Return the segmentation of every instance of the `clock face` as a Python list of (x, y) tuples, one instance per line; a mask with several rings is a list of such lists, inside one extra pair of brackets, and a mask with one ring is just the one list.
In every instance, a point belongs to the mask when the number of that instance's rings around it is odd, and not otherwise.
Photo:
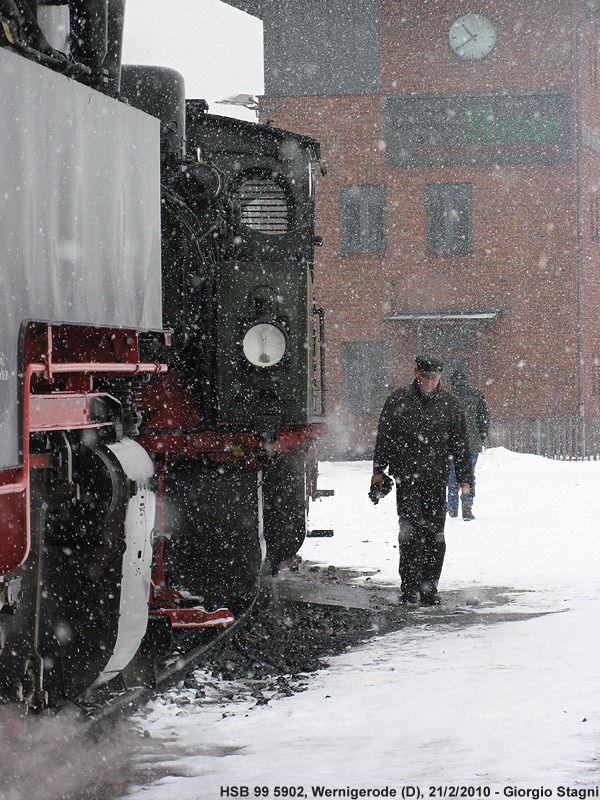
[(495, 27), (489, 18), (481, 14), (470, 13), (457, 18), (450, 27), (448, 35), (450, 47), (457, 56), (466, 61), (477, 61), (483, 59), (492, 52), (496, 44), (497, 34)]

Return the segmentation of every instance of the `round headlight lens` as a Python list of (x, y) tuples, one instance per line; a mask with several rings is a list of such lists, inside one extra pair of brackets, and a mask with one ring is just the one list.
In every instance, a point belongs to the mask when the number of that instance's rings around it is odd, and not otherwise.
[(245, 334), (242, 344), (244, 354), (248, 361), (255, 366), (263, 368), (274, 366), (283, 358), (286, 347), (286, 341), (283, 332), (276, 326), (266, 323), (261, 323), (253, 326)]

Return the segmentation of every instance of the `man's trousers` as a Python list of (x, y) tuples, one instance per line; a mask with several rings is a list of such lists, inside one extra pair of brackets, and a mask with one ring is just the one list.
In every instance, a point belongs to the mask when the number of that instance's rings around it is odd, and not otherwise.
[(435, 594), (437, 589), (442, 570), (446, 548), (443, 530), (438, 532), (432, 524), (425, 521), (421, 524), (400, 516), (399, 521), (399, 569), (402, 585), (402, 592), (406, 595), (418, 592), (422, 594)]

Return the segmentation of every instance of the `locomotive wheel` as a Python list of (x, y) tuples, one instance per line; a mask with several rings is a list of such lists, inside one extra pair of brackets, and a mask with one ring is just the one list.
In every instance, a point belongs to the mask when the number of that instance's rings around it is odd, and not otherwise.
[[(6, 619), (7, 641), (0, 658), (0, 692), (36, 708), (59, 703), (62, 699), (79, 695), (95, 681), (110, 657), (118, 631), (123, 522), (127, 497), (127, 483), (118, 463), (106, 448), (85, 446), (61, 434), (46, 442), (32, 441), (32, 451), (50, 454), (49, 466), (33, 468), (31, 476), (31, 513), (32, 545), (29, 558), (21, 569), (22, 597), (17, 614)], [(62, 467), (66, 462), (70, 465), (67, 472)]]
[(44, 588), (43, 623), (40, 629), (40, 652), (51, 669), (46, 671), (45, 684), (53, 697), (62, 696), (75, 697), (89, 687), (99, 675), (109, 658), (117, 637), (118, 604), (117, 600), (120, 575), (120, 557), (123, 551), (124, 510), (127, 499), (127, 485), (120, 466), (108, 449), (101, 446), (90, 447), (77, 443), (72, 450), (72, 478), (76, 499), (64, 500), (66, 487), (62, 484), (56, 485), (49, 475), (44, 488), (50, 505), (46, 523), (42, 578)]
[[(48, 566), (56, 567), (56, 575), (64, 578), (70, 589), (69, 594), (59, 593), (55, 584), (48, 581), (48, 600), (45, 606), (45, 620), (40, 639), (40, 650), (46, 666), (44, 683), (52, 698), (76, 697), (88, 688), (98, 676), (107, 661), (116, 639), (110, 591), (101, 579), (87, 582), (74, 576), (67, 563), (62, 564), (56, 559), (48, 559)], [(79, 565), (76, 571), (85, 572)]]
[(295, 555), (303, 544), (306, 535), (308, 502), (306, 487), (306, 470), (304, 457), (283, 456), (276, 459), (265, 468), (263, 481), (264, 503), (264, 528), (268, 559), (275, 574), (281, 562), (287, 561)]

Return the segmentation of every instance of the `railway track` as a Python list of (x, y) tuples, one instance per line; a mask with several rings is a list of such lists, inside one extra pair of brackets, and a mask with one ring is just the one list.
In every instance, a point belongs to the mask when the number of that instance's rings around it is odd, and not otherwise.
[[(399, 630), (456, 628), (526, 619), (546, 612), (523, 612), (514, 601), (519, 594), (505, 587), (480, 587), (476, 590), (442, 592), (445, 603), (441, 608), (410, 611), (398, 603), (398, 588), (376, 584), (378, 576), (300, 562), (295, 569), (284, 568), (255, 599), (234, 628), (212, 633), (210, 640), (190, 647), (159, 667), (156, 688), (141, 687), (113, 695), (106, 704), (81, 709), (81, 714), (72, 706), (31, 726), (33, 734), (27, 728), (32, 720), (24, 720), (20, 730), (12, 720), (0, 726), (0, 797), (2, 793), (2, 775), (20, 785), (33, 787), (27, 796), (37, 800), (36, 777), (41, 772), (61, 776), (66, 759), (71, 772), (80, 782), (71, 796), (58, 787), (55, 795), (47, 788), (39, 800), (50, 800), (73, 796), (80, 800), (108, 800), (126, 795), (128, 786), (142, 781), (136, 761), (147, 754), (154, 778), (161, 773), (162, 753), (178, 752), (177, 746), (144, 738), (144, 713), (140, 709), (152, 700), (185, 708), (189, 702), (228, 714), (240, 702), (249, 708), (264, 705), (307, 688), (315, 671), (327, 666), (327, 659), (380, 635)], [(44, 761), (33, 775), (17, 772), (30, 768), (10, 755), (23, 748), (23, 742)], [(91, 777), (79, 776), (84, 763)], [(112, 765), (108, 775), (105, 768), (106, 760)], [(181, 642), (182, 649), (193, 642)]]
[(116, 720), (134, 712), (151, 699), (196, 668), (209, 653), (244, 627), (264, 591), (262, 582), (245, 610), (237, 616), (235, 622), (227, 627), (204, 630), (200, 634), (174, 633), (174, 648), (166, 660), (159, 662), (156, 666), (153, 684), (136, 686), (116, 691), (111, 691), (104, 695), (100, 693), (95, 701), (81, 703), (80, 708), (88, 722), (86, 732), (92, 736), (102, 735), (103, 728), (110, 725)]
[(220, 650), (239, 634), (243, 638), (252, 637), (252, 629), (246, 632), (246, 627), (255, 610), (262, 624), (273, 613), (275, 625), (282, 603), (288, 610), (293, 606), (308, 608), (317, 606), (351, 609), (359, 612), (392, 606), (397, 603), (397, 592), (392, 589), (381, 589), (373, 593), (349, 582), (354, 573), (303, 565), (299, 561), (291, 568), (285, 568), (275, 579), (263, 574), (258, 590), (236, 622), (226, 628), (203, 631), (201, 635), (187, 633), (179, 634), (175, 649), (165, 662), (157, 664), (154, 684), (97, 693), (89, 701), (80, 703), (80, 709), (89, 722), (88, 731), (94, 736), (120, 716), (130, 714), (192, 671), (204, 661), (210, 661), (211, 652)]
[(121, 715), (130, 713), (201, 666), (234, 677), (246, 677), (249, 672), (273, 675), (277, 673), (306, 673), (323, 665), (323, 660), (373, 637), (409, 626), (440, 626), (467, 627), (471, 625), (525, 619), (541, 613), (520, 611), (513, 607), (516, 591), (507, 587), (483, 586), (471, 589), (443, 592), (444, 605), (436, 608), (410, 610), (400, 603), (399, 587), (377, 584), (376, 574), (306, 563), (298, 560), (274, 577), (264, 577), (260, 588), (242, 615), (228, 628), (203, 634), (201, 643), (188, 634), (179, 642), (174, 656), (158, 666), (155, 687), (142, 686), (117, 693), (104, 702), (84, 710), (90, 718), (93, 732)]
[(202, 665), (233, 676), (243, 677), (257, 668), (248, 666), (248, 662), (261, 665), (260, 672), (272, 675), (278, 672), (305, 673), (322, 666), (324, 658), (337, 654), (370, 638), (408, 626), (433, 625), (463, 627), (478, 623), (522, 619), (539, 614), (516, 611), (510, 607), (515, 591), (505, 587), (480, 587), (470, 590), (444, 592), (444, 605), (438, 608), (410, 610), (400, 603), (399, 587), (377, 584), (376, 574), (313, 564), (298, 559), (274, 577), (264, 575), (256, 592), (234, 624), (226, 628), (205, 630), (201, 634), (175, 633), (175, 649), (164, 660), (157, 662), (153, 684), (114, 687), (98, 690), (73, 703), (79, 710), (87, 732), (93, 736), (101, 735), (104, 727), (133, 712)]

